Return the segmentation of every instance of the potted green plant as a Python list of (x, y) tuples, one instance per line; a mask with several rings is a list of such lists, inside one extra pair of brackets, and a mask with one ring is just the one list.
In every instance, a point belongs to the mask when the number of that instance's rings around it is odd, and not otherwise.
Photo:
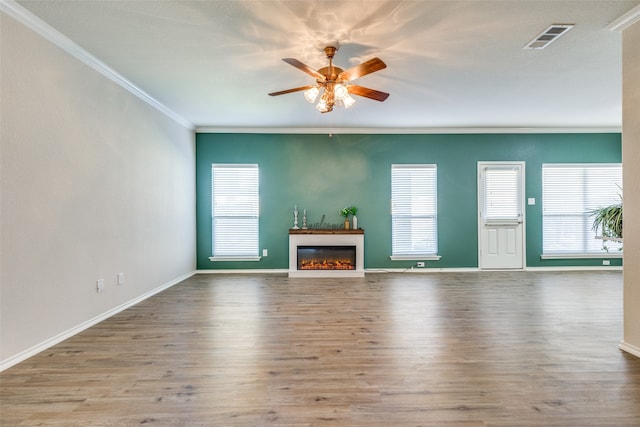
[[(592, 230), (598, 234), (598, 238), (605, 240), (603, 241), (609, 240), (622, 242), (623, 236), (623, 209), (622, 196), (620, 202), (590, 211), (590, 215), (594, 217), (592, 225)], [(603, 248), (607, 249), (606, 244)]]
[(357, 212), (358, 208), (354, 206), (349, 206), (343, 208), (339, 211), (341, 215), (345, 217), (344, 224), (345, 231), (350, 229), (349, 215), (353, 215), (354, 227), (355, 228), (357, 228), (357, 217), (354, 216)]
[(350, 211), (348, 207), (343, 207), (345, 208), (340, 209), (340, 214), (345, 217), (344, 222), (344, 229), (346, 230), (350, 229), (350, 225), (349, 218)]

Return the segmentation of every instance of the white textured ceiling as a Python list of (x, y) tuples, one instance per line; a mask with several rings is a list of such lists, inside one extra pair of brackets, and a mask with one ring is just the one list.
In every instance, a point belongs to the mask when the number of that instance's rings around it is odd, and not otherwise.
[[(166, 107), (197, 127), (229, 129), (258, 128), (400, 130), (410, 128), (621, 128), (621, 34), (604, 27), (640, 4), (638, 0), (527, 1), (523, 0), (491, 1), (439, 1), (357, 0), (323, 1), (114, 0), (20, 0), (16, 2), (95, 56)], [(280, 60), (285, 57), (294, 57), (317, 69), (327, 64), (322, 48), (337, 41), (340, 47), (333, 62), (344, 69), (376, 56), (387, 62), (387, 68), (356, 80), (357, 84), (391, 93), (389, 99), (382, 103), (360, 97), (350, 110), (339, 108), (322, 115), (303, 99), (302, 91), (273, 98), (266, 93), (314, 83), (311, 77)], [(554, 22), (576, 24), (572, 30), (544, 50), (522, 50), (525, 44)]]

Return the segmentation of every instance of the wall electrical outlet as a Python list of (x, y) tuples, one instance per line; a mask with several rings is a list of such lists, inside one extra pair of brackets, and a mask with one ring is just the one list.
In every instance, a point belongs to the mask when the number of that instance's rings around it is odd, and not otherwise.
[(96, 283), (96, 291), (99, 293), (104, 291), (104, 279), (98, 279)]
[(262, 251), (262, 255), (263, 257), (267, 257), (268, 255), (268, 251), (267, 249), (263, 249)]
[(425, 262), (417, 262), (416, 266), (419, 268), (424, 268), (425, 266)]
[(607, 266), (611, 265), (610, 264), (610, 260), (603, 260), (602, 263), (602, 265)]
[(123, 285), (125, 284), (125, 280), (124, 273), (118, 273), (117, 276), (117, 284), (119, 285)]

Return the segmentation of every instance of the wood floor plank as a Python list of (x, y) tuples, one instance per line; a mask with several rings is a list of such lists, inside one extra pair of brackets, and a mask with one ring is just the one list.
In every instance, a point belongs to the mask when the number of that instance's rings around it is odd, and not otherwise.
[(410, 274), (369, 274), (364, 278), (329, 279), (293, 278), (277, 275), (197, 275), (1, 373), (0, 378), (0, 426), (325, 426), (640, 426), (640, 360), (616, 349), (622, 335), (622, 273), (613, 271), (585, 272), (501, 272)]

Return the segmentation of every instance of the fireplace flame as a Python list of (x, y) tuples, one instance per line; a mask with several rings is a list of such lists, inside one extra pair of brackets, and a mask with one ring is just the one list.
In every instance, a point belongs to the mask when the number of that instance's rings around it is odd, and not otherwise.
[(300, 261), (299, 269), (302, 270), (355, 270), (355, 266), (350, 259), (346, 259), (330, 258), (328, 259), (314, 258), (312, 259), (304, 259)]

